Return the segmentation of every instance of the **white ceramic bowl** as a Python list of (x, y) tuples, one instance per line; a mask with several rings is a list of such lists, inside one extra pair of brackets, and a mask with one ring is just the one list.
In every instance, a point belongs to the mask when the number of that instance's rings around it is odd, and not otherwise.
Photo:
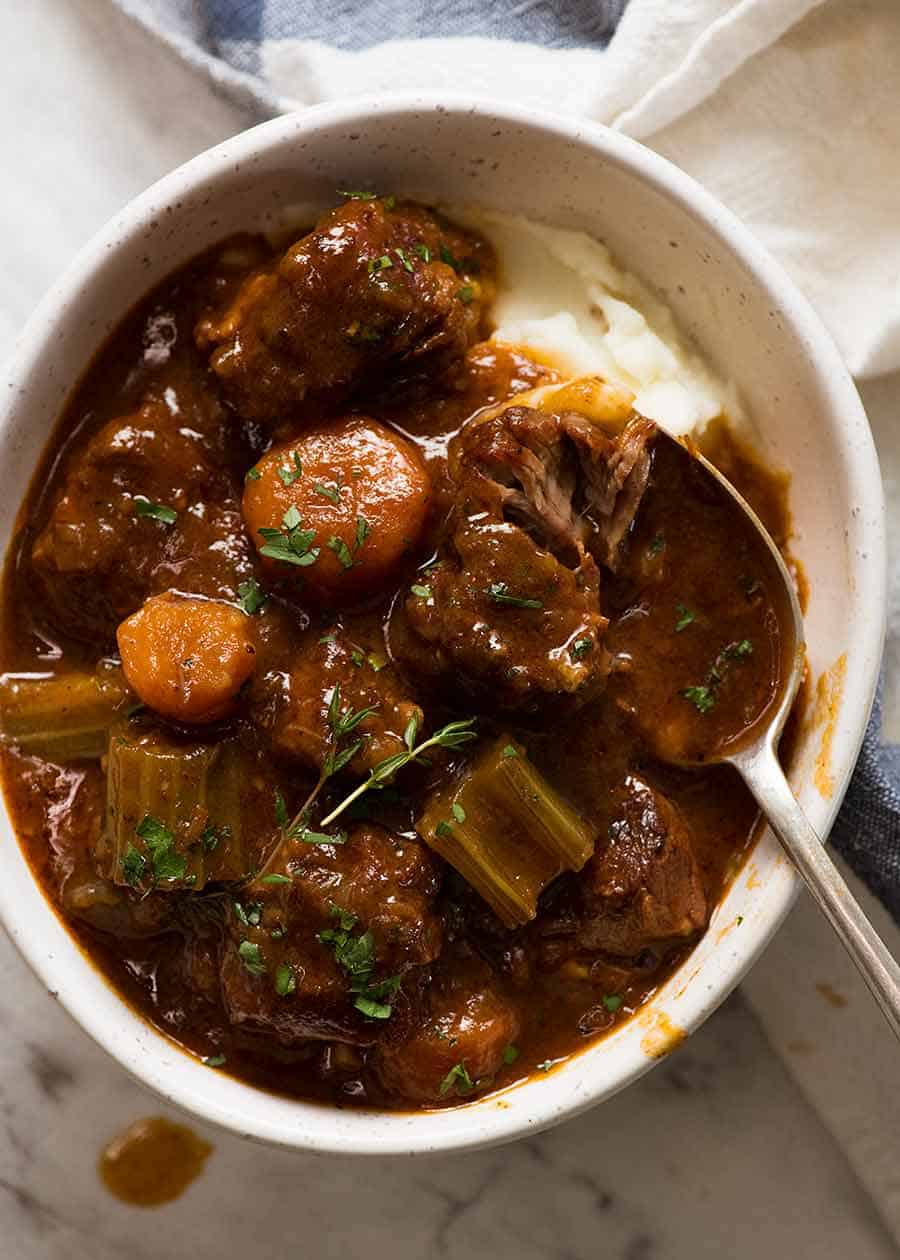
[[(811, 582), (807, 630), (812, 676), (832, 670), (831, 706), (804, 732), (796, 780), (798, 796), (818, 831), (827, 833), (855, 762), (873, 696), (881, 650), (885, 572), (882, 492), (876, 457), (861, 403), (829, 337), (787, 277), (735, 218), (687, 176), (642, 146), (599, 126), (474, 99), (400, 97), (319, 107), (260, 126), (194, 159), (132, 202), (87, 246), (44, 301), (22, 334), (0, 405), (0, 527), (8, 540), (22, 492), (68, 394), (98, 347), (136, 299), (185, 260), (233, 231), (277, 221), (291, 202), (333, 203), (336, 187), (371, 187), (429, 201), (472, 202), (591, 232), (605, 241), (622, 264), (655, 286), (721, 374), (734, 380), (774, 462), (791, 470), (797, 553)], [(290, 1147), (350, 1153), (412, 1153), (488, 1145), (540, 1129), (597, 1103), (638, 1077), (724, 1000), (772, 936), (792, 903), (798, 883), (771, 835), (764, 836), (689, 960), (637, 1018), (550, 1074), (463, 1107), (430, 1114), (389, 1114), (302, 1104), (256, 1091), (189, 1058), (126, 1007), (90, 964), (39, 892), (5, 816), (0, 821), (0, 912), (12, 938), (40, 977), (90, 1035), (136, 1077), (173, 1103), (239, 1133)]]

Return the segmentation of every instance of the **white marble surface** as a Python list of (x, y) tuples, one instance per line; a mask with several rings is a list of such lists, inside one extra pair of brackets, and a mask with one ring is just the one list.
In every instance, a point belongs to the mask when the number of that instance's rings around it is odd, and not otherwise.
[[(180, 1202), (148, 1215), (109, 1199), (96, 1178), (95, 1161), (103, 1142), (132, 1119), (162, 1110), (84, 1036), (43, 991), (5, 940), (0, 939), (0, 1250), (3, 1260), (157, 1260), (358, 1256), (366, 1246), (378, 1256), (519, 1257), (524, 1260), (748, 1258), (756, 1256), (879, 1259), (898, 1253), (891, 1236), (900, 1237), (900, 1173), (894, 1171), (900, 1100), (897, 1056), (861, 988), (809, 904), (803, 901), (743, 989), (680, 1051), (623, 1096), (551, 1133), (499, 1151), (410, 1162), (323, 1160), (271, 1151), (215, 1133), (208, 1170)], [(102, 0), (7, 0), (0, 8), (4, 71), (0, 86), (0, 135), (4, 175), (0, 211), (0, 358), (44, 289), (86, 237), (128, 198), (180, 161), (253, 121), (237, 107), (198, 89), (192, 74), (136, 32)], [(900, 381), (881, 381), (866, 391), (891, 490), (898, 482), (900, 443), (893, 417)], [(815, 986), (834, 986), (848, 1005), (832, 1008)]]

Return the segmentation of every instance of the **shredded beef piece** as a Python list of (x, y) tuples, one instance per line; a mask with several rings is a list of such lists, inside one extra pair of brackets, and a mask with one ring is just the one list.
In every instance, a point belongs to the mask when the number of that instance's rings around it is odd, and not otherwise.
[(471, 500), (484, 502), (495, 512), (522, 525), (534, 539), (569, 565), (576, 565), (587, 551), (608, 567), (615, 569), (622, 542), (631, 526), (648, 480), (656, 425), (635, 412), (619, 435), (611, 436), (589, 418), (569, 411), (557, 415), (525, 407), (510, 407), (484, 420), (476, 420), (463, 428), (452, 456), (453, 474)]

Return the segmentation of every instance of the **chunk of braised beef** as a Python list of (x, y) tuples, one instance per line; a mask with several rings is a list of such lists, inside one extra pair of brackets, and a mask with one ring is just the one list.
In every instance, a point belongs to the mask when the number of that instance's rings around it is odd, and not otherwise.
[(562, 564), (552, 553), (539, 547), (519, 526), (506, 521), (460, 518), (442, 546), (442, 557), (411, 590), (392, 630), (391, 647), (413, 673), (445, 677), (453, 686), (488, 694), (493, 705), (530, 711), (561, 698), (581, 704), (601, 690), (608, 672), (608, 658), (602, 643), (607, 623), (598, 606), (599, 574), (594, 560), (586, 554), (575, 571)]
[(553, 414), (526, 407), (511, 407), (484, 419), (477, 419), (465, 426), (451, 449), (451, 468), (455, 479), (472, 504), (481, 502), (495, 515), (518, 523), (540, 544), (571, 566), (577, 566), (587, 552), (614, 570), (625, 537), (635, 517), (648, 481), (655, 424), (634, 412), (618, 435), (611, 435), (588, 417), (571, 412)]
[(708, 908), (702, 875), (693, 851), (688, 827), (677, 807), (660, 792), (635, 776), (629, 776), (618, 795), (606, 843), (599, 839), (596, 851), (580, 877), (581, 911), (576, 940), (581, 947), (620, 957), (637, 958), (644, 950), (692, 938), (707, 926)]
[(122, 888), (105, 879), (75, 877), (66, 881), (62, 889), (62, 900), (66, 913), (97, 931), (120, 940), (137, 940), (177, 930), (176, 908), (171, 897), (163, 893), (137, 894)]
[(212, 349), (211, 364), (234, 408), (242, 417), (270, 422), (283, 419), (308, 399), (336, 403), (363, 386), (373, 386), (385, 380), (438, 379), (477, 340), (484, 310), (492, 297), (494, 260), (489, 246), (481, 239), (447, 223), (424, 207), (391, 199), (353, 199), (324, 215), (310, 233), (293, 244), (273, 267), (253, 273), (224, 312), (201, 321), (196, 333), (199, 346)]
[(298, 648), (289, 674), (278, 670), (261, 678), (250, 698), (257, 720), (270, 730), (273, 748), (317, 774), (334, 743), (329, 714), (336, 688), (339, 688), (337, 709), (342, 715), (372, 709), (340, 743), (343, 751), (359, 742), (359, 749), (347, 764), (350, 772), (361, 774), (373, 768), (377, 763), (404, 750), (403, 735), (411, 718), (422, 722), (422, 709), (410, 698), (395, 669), (386, 659), (349, 641), (341, 632), (324, 635), (310, 634)]
[(414, 587), (392, 629), (392, 650), (413, 672), (449, 676), (471, 688), (487, 689), (499, 706), (534, 711), (552, 697), (582, 704), (602, 690), (611, 664), (602, 643), (608, 622), (600, 610), (598, 560), (614, 568), (648, 480), (655, 425), (635, 413), (615, 437), (587, 417), (570, 412), (549, 413), (526, 407), (510, 407), (496, 414), (472, 419), (451, 444), (450, 471), (455, 490), (454, 505), (436, 566)]
[(160, 893), (141, 897), (98, 875), (95, 854), (105, 815), (105, 784), (98, 767), (85, 762), (62, 766), (9, 750), (5, 753), (18, 780), (29, 783), (30, 791), (46, 805), (36, 833), (27, 837), (36, 844), (43, 868), (52, 873), (64, 914), (104, 935), (121, 940), (138, 940), (171, 931), (175, 924), (173, 897)]
[(455, 957), (436, 966), (430, 984), (423, 990), (418, 1007), (396, 1036), (387, 1035), (375, 1051), (374, 1068), (385, 1090), (393, 1097), (418, 1105), (460, 1102), (490, 1087), (505, 1063), (505, 1052), (515, 1043), (521, 1028), (519, 1013), (499, 978), (486, 963), (473, 955)]
[[(299, 839), (284, 841), (259, 878), (243, 890), (230, 912), (221, 970), (223, 1000), (233, 1026), (289, 1045), (305, 1039), (329, 1039), (363, 1045), (374, 1043), (382, 1034), (390, 1019), (369, 1016), (356, 1002), (368, 993), (377, 1005), (404, 1004), (404, 992), (394, 992), (395, 984), (414, 986), (414, 972), (437, 958), (442, 944), (442, 926), (433, 904), (440, 879), (440, 864), (420, 842), (395, 836), (382, 828), (369, 825), (357, 827), (343, 844), (308, 844)], [(347, 953), (336, 934), (343, 932), (357, 945)]]
[(216, 464), (207, 443), (185, 417), (156, 401), (146, 403), (136, 413), (110, 421), (75, 453), (51, 507), (49, 518), (32, 546), (31, 562), (56, 627), (101, 648), (113, 642), (117, 624), (137, 609), (148, 595), (174, 588), (212, 597), (236, 598), (236, 585), (252, 572), (251, 552), (242, 528), (239, 500), (229, 474)]

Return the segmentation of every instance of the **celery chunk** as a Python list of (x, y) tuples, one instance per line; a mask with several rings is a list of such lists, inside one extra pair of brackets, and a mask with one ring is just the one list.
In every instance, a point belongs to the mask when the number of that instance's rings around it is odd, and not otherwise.
[(43, 677), (10, 674), (0, 675), (0, 732), (5, 741), (18, 746), (28, 753), (58, 762), (102, 757), (106, 750), (110, 728), (119, 713), (132, 699), (120, 671), (114, 667), (101, 665), (95, 673), (75, 672)]
[(468, 767), (459, 779), (434, 791), (416, 825), (419, 835), (473, 886), (508, 927), (520, 926), (535, 917), (539, 893), (565, 869), (580, 870), (594, 851), (595, 831), (571, 808), (530, 762), (523, 747), (508, 736), (502, 736)]
[(97, 856), (102, 872), (114, 882), (138, 888), (201, 889), (211, 880), (235, 880), (247, 875), (240, 786), (247, 773), (244, 754), (234, 739), (212, 744), (177, 741), (157, 731), (138, 734), (121, 727), (112, 733), (108, 752), (106, 821)]

